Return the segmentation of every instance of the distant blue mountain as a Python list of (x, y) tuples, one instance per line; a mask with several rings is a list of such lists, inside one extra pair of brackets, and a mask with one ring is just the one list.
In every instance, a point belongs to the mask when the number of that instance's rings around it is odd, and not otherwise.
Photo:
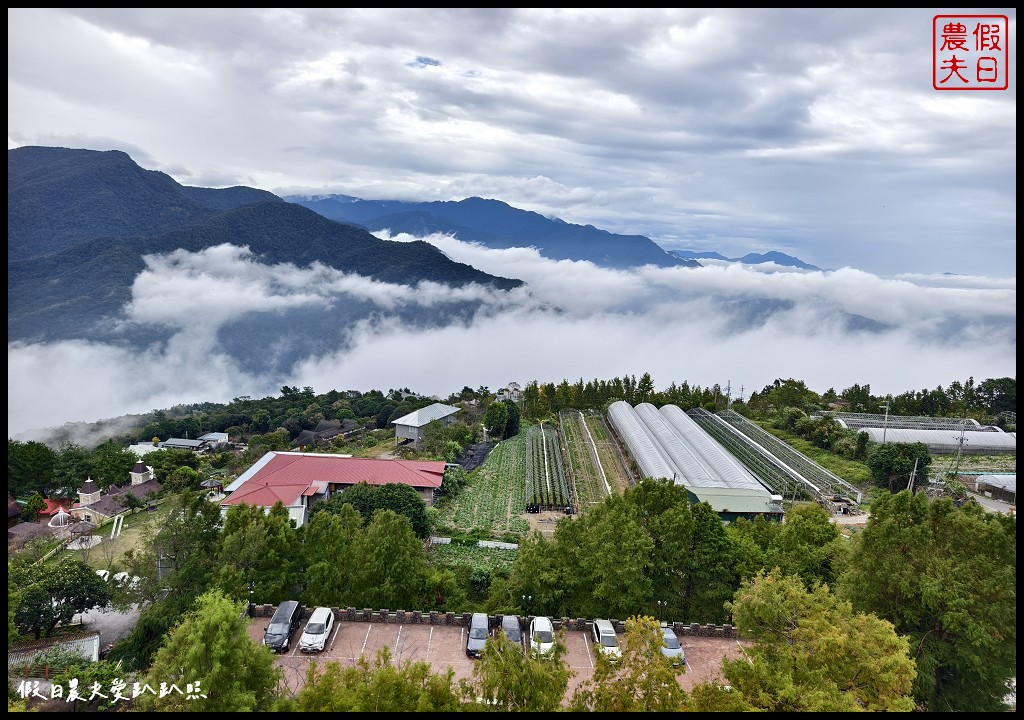
[(415, 202), (362, 200), (345, 195), (313, 196), (281, 196), (286, 201), (301, 205), (331, 219), (358, 225), (372, 231), (387, 230), (394, 234), (405, 233), (418, 237), (434, 233), (450, 234), (465, 242), (475, 242), (490, 248), (533, 247), (544, 257), (556, 260), (586, 260), (602, 267), (622, 269), (651, 265), (662, 267), (701, 267), (699, 262), (667, 252), (648, 237), (637, 235), (619, 235), (587, 225), (578, 225), (513, 207), (502, 201), (473, 197), (458, 201)]
[(669, 253), (685, 259), (711, 259), (730, 262), (737, 262), (745, 264), (754, 264), (773, 263), (777, 265), (809, 270), (822, 270), (819, 267), (806, 263), (795, 257), (776, 251), (772, 251), (765, 253), (749, 253), (739, 258), (730, 258), (713, 251), (704, 251), (700, 252), (685, 250), (673, 250)]

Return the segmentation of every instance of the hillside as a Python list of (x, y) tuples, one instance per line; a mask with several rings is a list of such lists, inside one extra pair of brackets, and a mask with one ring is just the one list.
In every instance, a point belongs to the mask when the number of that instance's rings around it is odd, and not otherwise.
[(450, 233), (462, 241), (478, 243), (490, 248), (535, 247), (542, 256), (556, 260), (586, 260), (600, 266), (619, 269), (653, 265), (661, 267), (700, 267), (697, 261), (672, 256), (647, 237), (636, 235), (618, 235), (587, 225), (572, 224), (513, 207), (502, 201), (473, 197), (458, 201), (415, 202), (364, 200), (341, 194), (322, 197), (284, 196), (285, 200), (299, 204), (333, 219), (360, 224), (373, 231), (388, 230), (392, 233), (407, 233), (418, 236), (434, 233)]

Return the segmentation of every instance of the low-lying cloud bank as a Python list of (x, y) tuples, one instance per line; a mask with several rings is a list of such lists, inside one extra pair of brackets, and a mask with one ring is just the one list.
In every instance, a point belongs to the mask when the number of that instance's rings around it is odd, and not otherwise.
[[(86, 341), (8, 345), (8, 437), (42, 438), (38, 430), (202, 401), (227, 402), (238, 396), (278, 395), (282, 385), (311, 386), (316, 392), (399, 388), (445, 397), (465, 386), (497, 388), (509, 382), (606, 379), (649, 372), (660, 390), (672, 382), (731, 387), (733, 397), (747, 396), (778, 378), (803, 380), (813, 391), (840, 390), (859, 382), (878, 394), (944, 387), (954, 380), (1016, 377), (1016, 280), (948, 275), (881, 277), (850, 268), (820, 273), (775, 267), (714, 264), (700, 269), (646, 267), (631, 271), (604, 270), (586, 262), (550, 261), (531, 249), (492, 250), (439, 235), (425, 238), (451, 258), (496, 275), (523, 279), (527, 287), (503, 294), (477, 286), (455, 289), (434, 283), (398, 287), (321, 266), (262, 265), (244, 248), (223, 246), (195, 254), (180, 252), (148, 259), (147, 269), (136, 279), (125, 322), (171, 329), (171, 340), (142, 350)], [(313, 313), (343, 299), (360, 301), (380, 310), (380, 317), (339, 329), (338, 349), (298, 363), (284, 376), (243, 374), (218, 341), (218, 331), (244, 315), (307, 308)], [(483, 303), (471, 320), (438, 329), (415, 328), (401, 320), (405, 309), (470, 301)]]

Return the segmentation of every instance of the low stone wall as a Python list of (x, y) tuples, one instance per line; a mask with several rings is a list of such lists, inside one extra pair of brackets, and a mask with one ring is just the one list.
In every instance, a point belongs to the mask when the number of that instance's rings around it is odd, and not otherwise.
[[(431, 611), (409, 611), (405, 610), (341, 608), (333, 607), (332, 610), (337, 621), (443, 625), (450, 626), (468, 626), (472, 613), (462, 613)], [(667, 624), (672, 627), (677, 636), (693, 636), (738, 638), (739, 634), (735, 626), (728, 624), (722, 625), (672, 622)], [(590, 619), (551, 618), (556, 630), (563, 628), (572, 631), (588, 631), (593, 623)], [(250, 612), (252, 617), (271, 617), (277, 608), (273, 605), (253, 605)], [(611, 620), (618, 634), (625, 631), (625, 620)], [(499, 616), (489, 616), (489, 624), (493, 629), (499, 625)], [(533, 616), (520, 616), (520, 624), (526, 628)], [(303, 608), (303, 618), (308, 617), (313, 609)]]

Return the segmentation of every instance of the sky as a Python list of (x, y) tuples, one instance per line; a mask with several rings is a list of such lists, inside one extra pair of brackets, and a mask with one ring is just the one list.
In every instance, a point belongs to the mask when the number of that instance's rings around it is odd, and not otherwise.
[[(800, 378), (818, 392), (869, 383), (876, 394), (930, 388), (957, 380), (1015, 376), (1015, 9), (969, 10), (1009, 16), (1007, 91), (955, 91), (933, 89), (932, 16), (968, 10), (868, 9), (237, 9), (8, 8), (8, 148), (33, 145), (124, 151), (145, 168), (164, 172), (186, 186), (251, 186), (283, 195), (340, 193), (367, 199), (454, 200), (477, 196), (617, 233), (646, 235), (668, 250), (714, 251), (729, 257), (778, 250), (824, 269), (825, 273), (709, 264), (696, 272), (647, 268), (629, 272), (545, 260), (529, 250), (490, 251), (440, 236), (429, 239), (452, 257), (494, 274), (526, 280), (530, 290), (490, 303), (474, 324), (424, 334), (397, 324), (352, 328), (355, 350), (296, 367), (288, 378), (242, 377), (216, 345), (216, 329), (231, 319), (215, 312), (196, 328), (180, 328), (170, 343), (134, 354), (92, 342), (9, 346), (9, 433), (195, 402), (274, 394), (285, 384), (326, 390), (409, 388), (443, 397), (466, 386), (498, 388), (509, 381), (599, 379), (650, 372), (659, 389), (675, 382), (759, 390), (777, 378)], [(156, 258), (133, 290), (132, 308), (163, 308), (155, 289), (191, 288), (175, 308), (212, 296), (191, 293), (207, 280), (196, 263), (216, 259), (223, 273), (212, 294), (243, 282), (248, 302), (323, 304), (335, 293), (369, 293), (385, 307), (446, 294), (446, 288), (397, 288), (320, 270), (260, 266), (241, 249), (222, 248), (201, 257)], [(789, 300), (793, 308), (752, 330), (731, 328), (721, 304), (755, 297)], [(861, 314), (891, 327), (870, 338), (842, 326), (841, 313)], [(321, 289), (301, 296), (268, 278), (286, 271)]]

